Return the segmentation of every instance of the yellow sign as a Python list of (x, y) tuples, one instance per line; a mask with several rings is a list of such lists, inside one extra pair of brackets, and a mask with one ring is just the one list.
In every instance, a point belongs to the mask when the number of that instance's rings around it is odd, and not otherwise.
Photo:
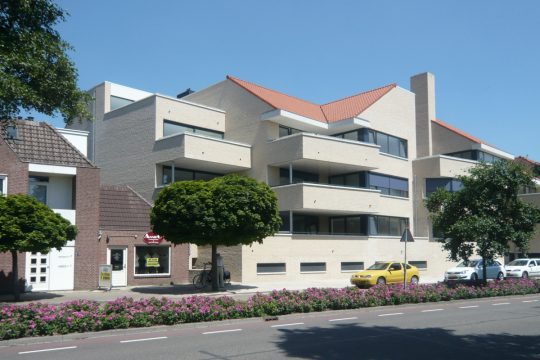
[(146, 267), (159, 267), (159, 258), (147, 258), (146, 261)]
[(111, 279), (111, 273), (107, 272), (101, 272), (100, 275), (100, 279), (103, 281), (110, 281)]

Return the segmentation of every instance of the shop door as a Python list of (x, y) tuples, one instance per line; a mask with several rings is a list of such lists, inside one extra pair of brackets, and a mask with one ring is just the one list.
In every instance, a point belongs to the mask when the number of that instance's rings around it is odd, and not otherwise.
[(27, 291), (45, 291), (49, 290), (49, 283), (50, 279), (49, 268), (49, 254), (44, 254), (37, 252), (26, 253), (26, 287)]
[(109, 247), (108, 250), (108, 262), (112, 267), (112, 286), (115, 287), (127, 286), (127, 247)]

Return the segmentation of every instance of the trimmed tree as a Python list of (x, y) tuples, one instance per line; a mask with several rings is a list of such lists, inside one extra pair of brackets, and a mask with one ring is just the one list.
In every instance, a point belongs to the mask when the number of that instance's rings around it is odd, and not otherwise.
[(58, 112), (62, 114), (66, 123), (71, 123), (75, 118), (84, 119), (91, 117), (86, 105), (91, 99), (88, 94), (77, 88), (77, 70), (67, 54), (71, 47), (53, 27), (65, 19), (66, 13), (50, 0), (1, 0), (0, 5), (0, 127), (7, 125), (9, 120), (15, 117), (22, 110), (35, 110), (47, 115), (54, 115)]
[(23, 194), (0, 196), (0, 252), (10, 252), (12, 256), (12, 265), (13, 289), (15, 301), (20, 301), (20, 290), (18, 280), (18, 252), (36, 252), (47, 253), (53, 248), (59, 249), (70, 240), (74, 239), (77, 234), (77, 228), (61, 216), (31, 196)]
[(531, 184), (532, 176), (530, 171), (516, 162), (508, 161), (499, 161), (492, 164), (482, 163), (470, 169), (469, 175), (457, 177), (463, 183), (463, 188), (459, 191), (451, 193), (441, 188), (430, 195), (426, 202), (432, 220), (434, 233), (443, 235), (438, 240), (443, 243), (443, 248), (449, 252), (449, 258), (455, 261), (460, 259), (467, 260), (475, 253), (483, 259), (483, 281), (486, 281), (486, 264), (497, 256), (502, 256), (509, 251), (511, 243), (515, 244), (521, 251), (526, 253), (530, 240), (534, 233), (536, 224), (540, 221), (540, 210), (532, 204), (526, 203), (519, 199), (518, 194), (523, 187)]
[(161, 191), (154, 204), (151, 214), (151, 222), (154, 232), (164, 236), (167, 240), (175, 244), (190, 243), (202, 246), (212, 245), (212, 287), (214, 291), (218, 290), (217, 275), (217, 246), (249, 245), (255, 242), (261, 243), (263, 239), (276, 233), (281, 225), (276, 194), (268, 185), (257, 181), (248, 177), (236, 175), (228, 175), (207, 181), (185, 181), (172, 184)]

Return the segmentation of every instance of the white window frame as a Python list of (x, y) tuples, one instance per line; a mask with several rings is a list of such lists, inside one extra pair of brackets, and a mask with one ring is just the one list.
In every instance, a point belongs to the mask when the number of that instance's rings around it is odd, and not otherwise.
[[(171, 265), (172, 249), (171, 245), (153, 245), (139, 244), (134, 246), (133, 257), (133, 272), (134, 278), (138, 278), (159, 277), (171, 277)], [(168, 248), (168, 267), (169, 271), (168, 273), (148, 274), (136, 274), (137, 252), (138, 247), (159, 248), (164, 248), (164, 247)]]
[(7, 195), (8, 183), (8, 179), (7, 175), (3, 174), (0, 174), (0, 179), (3, 180), (2, 183), (1, 193), (4, 197), (5, 196)]

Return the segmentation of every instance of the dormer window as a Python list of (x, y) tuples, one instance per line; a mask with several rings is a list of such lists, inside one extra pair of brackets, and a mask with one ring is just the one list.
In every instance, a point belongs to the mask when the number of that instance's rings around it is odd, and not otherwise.
[(6, 129), (5, 138), (8, 139), (16, 139), (18, 138), (17, 133), (17, 127), (13, 125), (9, 126), (7, 126)]

